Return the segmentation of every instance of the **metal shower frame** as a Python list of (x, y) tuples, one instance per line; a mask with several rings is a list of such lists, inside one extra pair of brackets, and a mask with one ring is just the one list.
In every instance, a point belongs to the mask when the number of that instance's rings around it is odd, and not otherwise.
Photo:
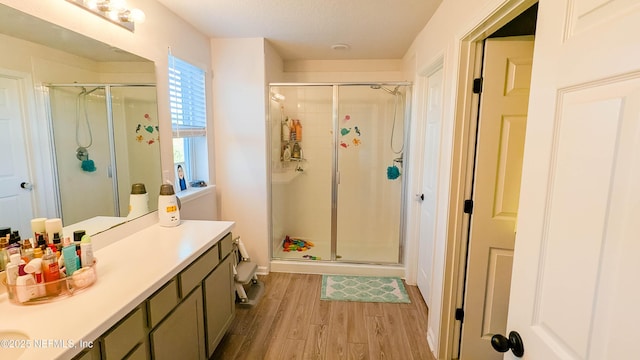
[[(46, 95), (45, 99), (47, 111), (49, 129), (53, 130), (53, 120), (51, 104), (50, 89), (58, 87), (63, 88), (84, 88), (95, 88), (88, 93), (90, 93), (100, 88), (104, 88), (105, 94), (105, 101), (108, 130), (109, 149), (111, 162), (110, 161), (114, 208), (114, 216), (121, 216), (120, 211), (120, 205), (118, 185), (118, 179), (116, 163), (116, 156), (114, 126), (113, 121), (112, 102), (111, 89), (115, 87), (155, 87), (158, 85), (151, 83), (133, 83), (129, 84), (123, 83), (65, 83), (61, 84), (51, 83), (43, 83), (43, 90)], [(62, 200), (60, 197), (60, 189), (58, 167), (55, 152), (55, 141), (53, 131), (49, 131), (50, 140), (49, 138), (51, 158), (50, 160), (53, 165), (53, 180), (55, 191), (54, 195), (55, 205), (58, 216), (62, 216)]]
[[(333, 140), (334, 144), (340, 143), (337, 129), (339, 121), (338, 105), (340, 86), (368, 86), (374, 89), (383, 90), (395, 96), (395, 90), (389, 90), (384, 86), (406, 86), (403, 120), (403, 139), (405, 146), (403, 152), (403, 169), (406, 169), (407, 160), (409, 156), (409, 147), (407, 146), (410, 123), (412, 92), (413, 82), (331, 82), (327, 83), (268, 83), (267, 94), (271, 94), (271, 87), (328, 86), (332, 86), (332, 116)], [(326, 262), (335, 263), (370, 265), (394, 265), (403, 266), (405, 242), (406, 214), (406, 198), (408, 181), (406, 176), (402, 176), (401, 201), (399, 232), (399, 250), (397, 263), (390, 263), (359, 261), (340, 261), (337, 257), (337, 213), (338, 189), (336, 185), (338, 165), (338, 151), (334, 151), (332, 158), (332, 191), (331, 236), (331, 259)], [(270, 260), (274, 260), (272, 212), (271, 206), (272, 200), (271, 179), (272, 175), (271, 164), (272, 158), (270, 149), (271, 143), (271, 132), (267, 131), (267, 147), (268, 189), (269, 247)], [(271, 112), (267, 110), (268, 118), (268, 125), (272, 125)]]

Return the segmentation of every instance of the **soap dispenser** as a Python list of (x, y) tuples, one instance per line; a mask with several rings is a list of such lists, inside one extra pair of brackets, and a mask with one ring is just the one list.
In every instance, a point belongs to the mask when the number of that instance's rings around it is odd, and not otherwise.
[(158, 201), (158, 207), (159, 225), (167, 227), (172, 227), (180, 224), (179, 201), (176, 196), (172, 184), (162, 184), (160, 190)]

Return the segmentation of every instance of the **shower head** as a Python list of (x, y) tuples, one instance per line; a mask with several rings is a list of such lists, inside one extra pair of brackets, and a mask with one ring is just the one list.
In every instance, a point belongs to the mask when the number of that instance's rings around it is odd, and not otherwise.
[(389, 94), (396, 95), (400, 94), (398, 90), (399, 89), (399, 85), (397, 86), (392, 90), (384, 87), (379, 84), (376, 84), (369, 86), (373, 89), (381, 89), (389, 93)]

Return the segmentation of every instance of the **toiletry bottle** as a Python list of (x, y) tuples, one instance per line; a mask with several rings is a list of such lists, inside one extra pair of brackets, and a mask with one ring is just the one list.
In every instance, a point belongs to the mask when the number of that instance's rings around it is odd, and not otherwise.
[(296, 141), (301, 141), (302, 139), (302, 125), (300, 124), (300, 120), (295, 120), (296, 136)]
[(289, 121), (288, 117), (283, 121), (282, 126), (282, 141), (286, 141), (285, 142), (290, 140), (290, 130)]
[(170, 227), (176, 226), (180, 224), (180, 215), (178, 203), (172, 184), (161, 184), (160, 193), (158, 199), (158, 216), (159, 220), (158, 224), (161, 226)]
[(62, 247), (60, 234), (56, 233), (55, 232), (51, 245), (53, 245), (57, 251), (61, 250)]
[(31, 275), (34, 279), (36, 284), (35, 289), (31, 293), (33, 294), (32, 298), (44, 296), (46, 295), (45, 286), (42, 271), (42, 258), (35, 258), (28, 263), (27, 263), (23, 270), (27, 273)]
[(71, 242), (69, 238), (65, 238), (65, 245), (62, 249), (62, 256), (64, 259), (64, 264), (65, 268), (66, 276), (72, 276), (77, 269), (78, 256), (77, 256), (75, 244)]
[(71, 276), (78, 269), (77, 264), (78, 266), (78, 255), (76, 252), (76, 245), (72, 242), (70, 238), (66, 237), (62, 243), (62, 256), (60, 257), (60, 261), (63, 265), (67, 276)]
[(33, 253), (34, 259), (41, 258), (42, 258), (44, 254), (42, 249), (38, 247), (38, 248), (33, 249)]
[(20, 264), (18, 268), (19, 275), (16, 281), (16, 292), (17, 300), (22, 303), (29, 301), (33, 298), (37, 297), (37, 289), (35, 280), (33, 276), (25, 271), (25, 264)]
[(22, 250), (22, 255), (25, 262), (26, 263), (27, 263), (32, 259), (34, 258), (34, 250), (31, 243), (31, 239), (26, 239), (23, 241)]
[(48, 218), (35, 218), (31, 220), (31, 226), (33, 234), (35, 239), (38, 239), (38, 234), (42, 234), (46, 241), (46, 230), (45, 223), (47, 219)]
[(42, 271), (44, 276), (45, 286), (45, 290), (47, 295), (54, 296), (59, 294), (61, 290), (61, 285), (59, 281), (60, 277), (59, 267), (56, 255), (51, 249), (52, 248), (47, 248), (44, 255), (42, 259)]
[(131, 190), (129, 200), (129, 212), (127, 216), (128, 219), (136, 218), (146, 214), (149, 212), (148, 199), (148, 194), (145, 185), (142, 183), (134, 183)]
[(1, 237), (0, 240), (0, 271), (4, 271), (8, 263), (8, 259), (6, 250), (8, 246), (8, 239), (5, 237)]
[(11, 233), (9, 241), (10, 245), (12, 243), (20, 243), (21, 239), (21, 237), (18, 230), (16, 230)]
[(86, 231), (84, 230), (77, 230), (73, 232), (73, 241), (77, 243), (80, 243), (82, 239), (86, 234)]
[(8, 265), (7, 263), (6, 270), (6, 281), (8, 285), (16, 285), (16, 280), (19, 275), (19, 267), (21, 258), (19, 253), (14, 253), (10, 255), (10, 261)]
[(292, 119), (290, 122), (289, 127), (290, 125), (290, 138), (288, 138), (292, 141), (296, 139), (296, 135), (295, 131), (296, 131), (294, 123), (295, 121)]
[(82, 268), (84, 268), (92, 266), (94, 261), (93, 251), (92, 246), (91, 239), (89, 235), (84, 235), (81, 240), (80, 249), (81, 247), (81, 262)]
[(297, 142), (293, 144), (292, 158), (299, 159), (301, 158), (301, 148), (300, 146)]

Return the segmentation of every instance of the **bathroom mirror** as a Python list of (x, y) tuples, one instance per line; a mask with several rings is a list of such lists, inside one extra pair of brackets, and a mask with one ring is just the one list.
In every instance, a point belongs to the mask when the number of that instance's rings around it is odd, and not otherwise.
[[(22, 108), (31, 109), (28, 124), (24, 124), (22, 138), (29, 147), (26, 158), (30, 178), (14, 183), (30, 187), (34, 216), (42, 216), (43, 207), (51, 218), (53, 209), (61, 216), (65, 227), (94, 218), (110, 217), (108, 228), (128, 220), (130, 191), (133, 183), (144, 183), (149, 194), (149, 212), (157, 209), (156, 195), (161, 183), (161, 175), (154, 62), (95, 40), (4, 5), (0, 5), (0, 79), (26, 75), (35, 86), (35, 92), (23, 100)], [(7, 219), (8, 209), (3, 209), (0, 227), (11, 227), (28, 236), (30, 232), (29, 219)], [(0, 201), (4, 208), (11, 203)]]

